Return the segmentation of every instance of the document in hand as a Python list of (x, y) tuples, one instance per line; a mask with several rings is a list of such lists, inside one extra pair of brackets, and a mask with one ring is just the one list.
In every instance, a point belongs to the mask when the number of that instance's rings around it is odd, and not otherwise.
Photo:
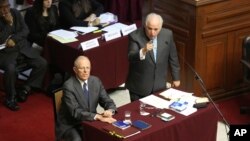
[(128, 128), (123, 130), (117, 127), (112, 125), (113, 124), (109, 124), (109, 125), (103, 127), (103, 129), (109, 133), (111, 135), (115, 137), (123, 139), (121, 138), (127, 138), (137, 134), (141, 132), (140, 130), (132, 126), (131, 126)]

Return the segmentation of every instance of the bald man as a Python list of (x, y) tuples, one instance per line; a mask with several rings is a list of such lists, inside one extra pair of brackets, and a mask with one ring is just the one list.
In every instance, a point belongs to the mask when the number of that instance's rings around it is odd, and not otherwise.
[[(58, 116), (58, 122), (56, 126), (57, 135), (58, 139), (62, 139), (65, 141), (81, 141), (82, 132), (81, 129), (82, 129), (81, 122), (84, 121), (89, 121), (98, 120), (104, 122), (111, 123), (117, 120), (112, 117), (116, 110), (116, 106), (113, 100), (109, 97), (104, 88), (101, 82), (97, 77), (90, 75), (91, 65), (90, 60), (84, 56), (80, 56), (75, 60), (73, 69), (75, 73), (75, 75), (71, 77), (64, 83), (63, 88), (63, 94), (61, 107)], [(103, 107), (105, 111), (99, 115), (96, 110), (98, 103)], [(85, 91), (87, 91), (88, 94), (86, 98)]]
[(180, 84), (180, 69), (178, 57), (176, 48), (173, 37), (173, 33), (168, 29), (162, 28), (163, 20), (161, 16), (155, 13), (150, 13), (146, 18), (144, 27), (140, 28), (133, 32), (129, 36), (129, 45), (128, 50), (129, 66), (129, 70), (128, 75), (125, 86), (129, 90), (131, 102), (149, 95), (158, 91), (166, 89), (167, 77), (169, 65), (171, 68), (171, 73), (173, 81), (172, 83), (172, 87), (178, 87)]

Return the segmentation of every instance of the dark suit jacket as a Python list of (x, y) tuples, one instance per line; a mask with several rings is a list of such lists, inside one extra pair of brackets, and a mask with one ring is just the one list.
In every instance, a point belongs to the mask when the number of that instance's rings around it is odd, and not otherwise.
[(17, 58), (17, 57), (20, 53), (30, 58), (33, 58), (40, 57), (39, 53), (31, 47), (26, 38), (29, 32), (29, 31), (24, 21), (22, 16), (21, 16), (20, 12), (15, 9), (11, 9), (11, 11), (13, 18), (13, 25), (11, 26), (7, 24), (6, 24), (2, 18), (0, 18), (0, 30), (1, 28), (0, 35), (0, 44), (1, 44), (5, 43), (7, 38), (9, 37), (15, 41), (16, 45), (16, 46), (11, 48), (7, 48), (0, 50), (0, 63), (8, 63), (8, 60), (12, 60)]
[(73, 26), (88, 26), (88, 22), (84, 21), (84, 19), (88, 17), (91, 13), (95, 13), (97, 17), (104, 11), (103, 5), (97, 1), (95, 0), (90, 0), (92, 9), (93, 10), (87, 13), (86, 14), (83, 10), (81, 13), (78, 17), (75, 17), (72, 10), (73, 0), (61, 0), (59, 3), (59, 5), (60, 21), (63, 28), (67, 29)]
[(98, 105), (98, 102), (105, 110), (109, 109), (113, 109), (116, 110), (116, 106), (113, 101), (107, 94), (101, 82), (98, 78), (94, 76), (90, 76), (88, 80), (88, 88), (90, 100), (90, 106), (89, 108), (84, 98), (83, 91), (82, 87), (78, 79), (74, 76), (72, 76), (64, 83), (63, 88), (63, 93), (62, 102), (60, 110), (58, 114), (58, 121), (56, 126), (57, 134), (58, 138), (61, 138), (64, 132), (68, 129), (78, 125), (83, 121), (90, 121), (94, 120), (94, 116), (96, 115), (96, 109)]
[[(30, 32), (28, 35), (28, 39), (30, 42), (31, 43), (35, 43), (41, 46), (44, 46), (45, 40), (45, 39), (50, 31), (55, 30), (59, 28), (59, 18), (57, 6), (53, 5), (52, 4), (49, 10), (49, 16), (47, 17), (40, 16), (36, 15), (39, 13), (36, 13), (34, 7), (32, 7), (26, 10), (25, 17), (25, 21), (30, 31)], [(54, 18), (52, 19), (56, 21), (51, 22), (49, 18)]]
[(126, 87), (132, 92), (142, 96), (148, 96), (151, 92), (155, 92), (166, 88), (168, 65), (170, 65), (171, 69), (171, 73), (174, 80), (179, 80), (179, 74), (180, 68), (176, 48), (173, 38), (173, 35), (171, 31), (163, 28), (159, 33), (157, 37), (157, 61), (155, 64), (153, 50), (147, 53), (145, 60), (140, 60), (139, 50), (144, 47), (149, 40), (145, 33), (144, 28), (140, 28), (133, 32), (129, 36), (129, 46), (128, 51), (129, 65), (129, 69), (128, 76), (126, 82)]

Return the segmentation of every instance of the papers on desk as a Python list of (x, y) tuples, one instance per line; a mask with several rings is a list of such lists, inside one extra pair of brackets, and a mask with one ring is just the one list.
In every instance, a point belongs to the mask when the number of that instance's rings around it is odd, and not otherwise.
[(118, 17), (112, 13), (108, 12), (104, 13), (99, 16), (100, 22), (101, 24), (106, 23), (110, 23), (117, 22), (118, 21)]
[(76, 32), (72, 31), (62, 30), (64, 29), (58, 29), (60, 30), (56, 30), (52, 31), (47, 35), (50, 36), (55, 39), (62, 43), (67, 43), (77, 41), (76, 37), (78, 36)]
[(168, 89), (160, 93), (160, 95), (168, 99), (173, 100), (179, 99), (186, 96), (192, 96), (193, 94), (194, 93), (190, 93), (186, 92), (171, 88)]
[(158, 97), (154, 95), (150, 95), (148, 96), (140, 99), (141, 103), (142, 102), (155, 107), (157, 108), (164, 109), (165, 107), (167, 110), (170, 104), (170, 101), (168, 101), (159, 97)]
[(197, 97), (193, 96), (193, 93), (190, 93), (182, 91), (175, 89), (171, 88), (167, 90), (160, 93), (160, 95), (168, 99), (170, 99), (171, 106), (182, 103), (185, 103), (185, 107), (181, 106), (180, 107), (176, 106), (176, 110), (173, 108), (175, 107), (171, 107), (172, 110), (175, 110), (177, 112), (186, 116), (191, 114), (197, 111), (197, 109), (195, 108), (193, 108), (193, 106)]
[(70, 28), (70, 29), (78, 31), (82, 33), (82, 35), (92, 32), (99, 29), (97, 28), (99, 27), (82, 27), (78, 26), (74, 26)]
[(120, 23), (116, 23), (111, 25), (110, 25), (103, 28), (102, 31), (111, 32), (118, 31), (116, 30), (120, 31), (122, 29), (127, 27), (129, 25), (127, 25)]
[[(164, 109), (171, 109), (183, 115), (187, 116), (197, 111), (197, 109), (193, 107), (193, 103), (194, 104), (197, 97), (193, 96), (192, 93), (189, 93), (174, 89), (171, 88), (159, 94), (162, 96), (166, 97), (172, 100), (167, 100), (156, 96), (154, 95), (150, 95), (146, 97), (140, 99), (140, 101), (141, 101), (149, 105), (153, 106), (157, 108)], [(184, 101), (186, 103), (185, 108), (180, 110), (175, 110), (172, 108), (170, 108), (170, 105), (177, 102), (182, 102)]]

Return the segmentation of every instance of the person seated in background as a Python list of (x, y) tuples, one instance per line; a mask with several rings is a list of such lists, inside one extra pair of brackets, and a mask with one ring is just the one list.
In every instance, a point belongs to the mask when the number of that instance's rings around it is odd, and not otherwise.
[(95, 26), (100, 24), (100, 22), (99, 18), (97, 18), (104, 10), (103, 5), (95, 0), (61, 0), (59, 3), (59, 7), (60, 21), (62, 25), (63, 28), (67, 29), (73, 26)]
[[(57, 117), (56, 130), (57, 139), (62, 139), (65, 141), (82, 141), (81, 137), (82, 135), (81, 131), (83, 127), (82, 128), (81, 121), (89, 121), (98, 120), (104, 122), (111, 123), (117, 121), (112, 116), (116, 110), (116, 106), (113, 100), (108, 96), (100, 79), (94, 76), (90, 75), (91, 65), (90, 60), (84, 56), (80, 56), (75, 60), (73, 69), (76, 76), (72, 76), (63, 84), (63, 93), (61, 107), (59, 110)], [(105, 111), (99, 115), (96, 110), (99, 103), (101, 107), (103, 107)]]
[(59, 28), (59, 19), (58, 10), (56, 6), (54, 5), (52, 5), (52, 0), (35, 0), (32, 7), (27, 10), (25, 16), (25, 21), (30, 31), (29, 35), (28, 36), (28, 40), (29, 40), (31, 44), (35, 43), (41, 47), (43, 47), (45, 42), (45, 39), (48, 33)]
[[(0, 69), (4, 70), (3, 83), (6, 94), (6, 98), (4, 104), (11, 110), (15, 111), (20, 109), (16, 101), (22, 102), (26, 101), (28, 95), (32, 88), (41, 89), (42, 85), (43, 79), (45, 75), (47, 67), (47, 63), (45, 59), (41, 57), (37, 51), (31, 47), (26, 39), (29, 31), (27, 26), (24, 21), (22, 16), (19, 11), (10, 8), (9, 0), (0, 0), (0, 43), (4, 48), (0, 50)], [(25, 64), (32, 69), (31, 75), (17, 93), (15, 84), (17, 75), (17, 66), (20, 64)]]

